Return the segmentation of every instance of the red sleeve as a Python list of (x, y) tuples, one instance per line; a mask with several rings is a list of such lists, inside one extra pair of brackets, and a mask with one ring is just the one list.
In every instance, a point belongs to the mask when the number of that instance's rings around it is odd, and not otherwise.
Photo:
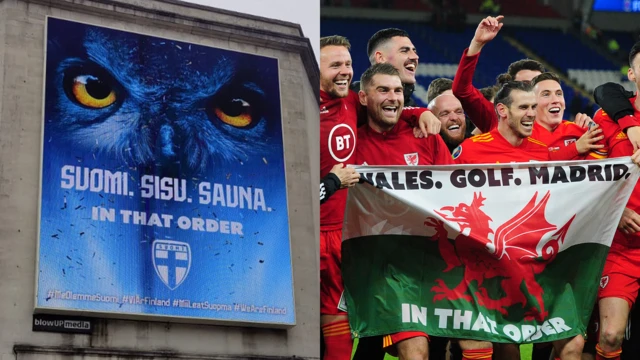
[(595, 114), (593, 120), (598, 124), (599, 124), (603, 132), (605, 147), (607, 148), (609, 157), (618, 157), (629, 156), (633, 154), (633, 147), (619, 125), (614, 122), (601, 108)]
[(623, 141), (616, 143), (611, 149), (609, 153), (609, 157), (613, 158), (618, 157), (622, 157), (629, 156), (633, 155), (633, 146), (630, 141)]
[(412, 128), (418, 126), (418, 120), (421, 115), (425, 112), (430, 111), (426, 108), (414, 107), (403, 107), (400, 117), (400, 120), (407, 122)]
[[(603, 159), (608, 157), (607, 147), (604, 139), (596, 143), (599, 145), (604, 145), (603, 148), (591, 151), (585, 154), (579, 154), (577, 148), (577, 140), (582, 137), (588, 130), (585, 128), (580, 127), (574, 123), (563, 121), (559, 128), (555, 130), (554, 134), (561, 140), (553, 143), (560, 146), (560, 149), (554, 152), (550, 152), (550, 159), (555, 161), (560, 160), (590, 160)], [(568, 138), (579, 138), (565, 147), (563, 139)]]
[(472, 81), (476, 66), (480, 55), (466, 56), (468, 49), (465, 48), (453, 81), (452, 88), (453, 93), (460, 101), (464, 110), (476, 127), (478, 127), (483, 133), (491, 130), (497, 126), (498, 120), (492, 103), (485, 99), (481, 92), (473, 86)]
[(454, 162), (447, 146), (439, 134), (426, 138), (430, 141), (432, 150), (432, 164), (437, 165), (447, 165), (454, 164)]
[(618, 120), (618, 124), (624, 132), (625, 131), (629, 128), (636, 126), (640, 126), (640, 122), (637, 118), (632, 115), (628, 115), (623, 117)]
[(560, 149), (556, 151), (550, 151), (549, 156), (551, 161), (570, 160), (577, 160), (580, 156), (577, 150), (577, 147), (575, 141), (567, 146), (560, 147)]

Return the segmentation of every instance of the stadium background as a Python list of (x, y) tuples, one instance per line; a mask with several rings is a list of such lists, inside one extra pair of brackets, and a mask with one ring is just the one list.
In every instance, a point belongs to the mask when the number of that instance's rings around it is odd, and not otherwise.
[[(474, 77), (474, 87), (479, 88), (494, 85), (496, 76), (505, 72), (510, 63), (525, 58), (535, 59), (544, 64), (546, 69), (560, 75), (566, 103), (565, 119), (571, 120), (578, 111), (591, 116), (599, 108), (593, 101), (592, 91), (595, 87), (606, 82), (618, 82), (630, 91), (636, 87), (626, 77), (628, 52), (640, 34), (640, 0), (403, 0), (321, 0), (321, 36), (344, 35), (350, 40), (355, 82), (370, 64), (366, 53), (367, 41), (375, 32), (383, 28), (396, 27), (407, 31), (420, 56), (416, 77), (417, 81), (413, 97), (420, 106), (427, 106), (427, 88), (432, 80), (440, 77), (453, 78), (464, 49), (468, 47), (479, 21), (487, 15), (505, 15), (504, 26), (496, 38), (484, 47)], [(523, 346), (522, 359), (530, 359), (530, 346)], [(636, 359), (638, 354), (627, 354)], [(387, 355), (385, 360), (396, 359)]]
[[(366, 50), (367, 39), (380, 28), (400, 27), (409, 33), (420, 57), (414, 98), (420, 104), (426, 107), (426, 91), (430, 82), (437, 77), (453, 78), (463, 50), (469, 45), (479, 21), (485, 16), (499, 13), (505, 16), (505, 25), (497, 37), (484, 47), (474, 78), (474, 85), (478, 88), (493, 85), (498, 74), (505, 72), (511, 62), (528, 57), (542, 62), (548, 70), (558, 74), (562, 77), (567, 109), (565, 116), (569, 118), (570, 113), (585, 112), (591, 116), (595, 109), (591, 93), (594, 87), (608, 81), (622, 83), (628, 89), (634, 88), (621, 71), (625, 71), (626, 55), (640, 32), (640, 13), (634, 13), (630, 10), (640, 10), (640, 1), (567, 0), (563, 1), (519, 0), (502, 1), (466, 0), (324, 0), (321, 9), (321, 36), (337, 34), (345, 36), (351, 41), (355, 82), (369, 65)], [(619, 10), (614, 12), (596, 9)]]

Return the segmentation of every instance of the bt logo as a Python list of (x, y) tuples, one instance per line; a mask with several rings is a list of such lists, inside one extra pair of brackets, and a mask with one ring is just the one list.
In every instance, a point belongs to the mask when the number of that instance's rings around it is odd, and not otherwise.
[(351, 127), (345, 124), (337, 124), (330, 132), (328, 140), (329, 144), (328, 145), (329, 151), (334, 160), (338, 162), (343, 162), (349, 159), (352, 155), (355, 149), (356, 141), (355, 133)]

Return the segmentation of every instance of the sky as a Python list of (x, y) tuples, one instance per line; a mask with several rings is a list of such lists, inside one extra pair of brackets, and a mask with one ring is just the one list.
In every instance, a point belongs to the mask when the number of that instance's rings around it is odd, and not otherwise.
[(229, 10), (296, 23), (301, 25), (305, 37), (309, 38), (313, 48), (316, 58), (319, 62), (320, 11), (320, 1), (316, 0), (182, 0), (184, 1)]

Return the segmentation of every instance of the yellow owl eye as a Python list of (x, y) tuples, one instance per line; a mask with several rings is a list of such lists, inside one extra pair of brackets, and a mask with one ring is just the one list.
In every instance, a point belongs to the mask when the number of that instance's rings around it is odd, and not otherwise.
[(71, 92), (76, 100), (81, 104), (88, 107), (96, 109), (104, 108), (112, 104), (116, 101), (116, 94), (113, 88), (109, 84), (94, 76), (90, 75), (81, 75), (74, 77), (73, 82), (71, 85)]
[(214, 110), (217, 117), (223, 122), (232, 126), (242, 128), (251, 125), (253, 121), (252, 110), (251, 106), (246, 100), (236, 98), (226, 102), (221, 106), (216, 106)]

